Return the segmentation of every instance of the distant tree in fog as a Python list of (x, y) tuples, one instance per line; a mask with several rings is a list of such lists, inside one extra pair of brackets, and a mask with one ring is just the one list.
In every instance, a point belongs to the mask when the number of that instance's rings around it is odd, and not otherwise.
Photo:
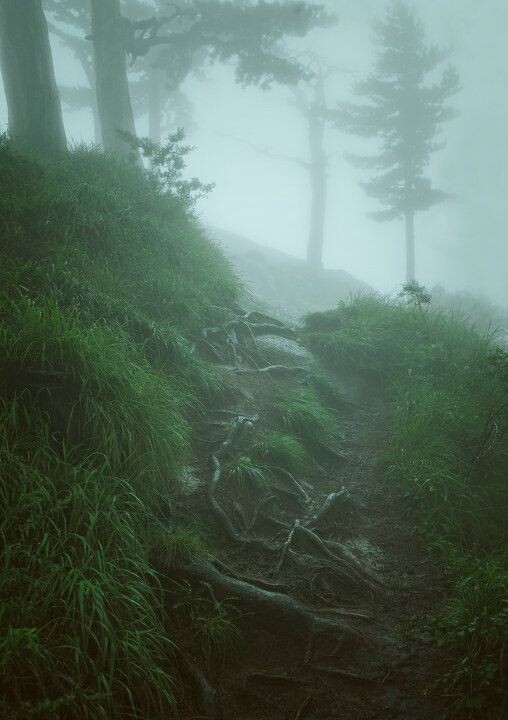
[(291, 104), (306, 124), (308, 143), (308, 153), (292, 156), (269, 148), (265, 148), (241, 138), (234, 139), (252, 148), (257, 152), (271, 159), (295, 164), (306, 172), (310, 185), (310, 208), (306, 257), (309, 269), (318, 271), (322, 270), (328, 195), (328, 171), (331, 157), (336, 153), (326, 152), (326, 132), (330, 110), (327, 104), (327, 80), (337, 72), (337, 68), (330, 66), (320, 57), (312, 52), (306, 52), (299, 59), (306, 71), (305, 76), (294, 90)]
[(38, 152), (54, 152), (66, 149), (66, 142), (59, 97), (54, 75), (54, 71), (46, 21), (40, 0), (0, 0), (0, 64), (8, 107), (8, 117), (9, 133), (15, 142)]
[[(289, 35), (303, 36), (313, 27), (327, 25), (329, 17), (320, 6), (301, 2), (268, 2), (248, 0), (181, 0), (171, 3), (157, 0), (155, 7), (140, 0), (92, 0), (92, 9), (96, 16), (109, 14), (104, 24), (96, 23), (90, 37), (94, 45), (96, 79), (116, 70), (119, 87), (123, 86), (117, 62), (112, 62), (113, 52), (118, 59), (118, 47), (123, 37), (123, 63), (127, 54), (131, 65), (141, 77), (130, 87), (135, 105), (144, 102), (149, 114), (150, 137), (160, 140), (162, 119), (169, 98), (176, 115), (189, 110), (179, 89), (188, 75), (213, 62), (231, 62), (235, 64), (237, 82), (243, 85), (254, 84), (267, 88), (272, 82), (295, 83), (302, 74), (302, 68), (298, 63), (284, 57), (278, 52), (277, 43)], [(68, 0), (67, 4), (55, 0), (44, 0), (52, 19), (51, 30), (70, 47), (82, 65), (90, 83), (98, 84), (90, 76), (91, 56), (83, 44), (84, 35), (79, 36), (64, 26), (84, 29), (88, 11), (79, 0)], [(97, 97), (111, 107), (117, 97), (117, 117), (128, 111), (123, 100), (114, 89), (107, 98), (97, 85)], [(66, 88), (63, 98), (76, 107), (88, 96), (82, 89)], [(111, 147), (111, 128), (103, 129), (103, 143)], [(110, 60), (108, 68), (101, 64), (101, 57), (108, 51)], [(104, 53), (98, 52), (97, 44), (102, 36)], [(102, 124), (104, 116), (113, 117), (99, 108)], [(110, 46), (106, 46), (108, 32), (111, 36)], [(124, 116), (124, 123), (118, 128), (127, 130)], [(112, 26), (112, 7), (116, 18)], [(110, 86), (101, 80), (101, 87)]]
[(434, 188), (425, 173), (431, 154), (443, 148), (446, 143), (436, 140), (444, 124), (457, 114), (445, 102), (460, 90), (459, 75), (451, 64), (442, 73), (438, 80), (433, 81), (437, 68), (447, 57), (448, 53), (435, 46), (426, 44), (424, 27), (412, 6), (402, 0), (393, 0), (385, 20), (377, 23), (374, 28), (378, 47), (378, 53), (373, 73), (355, 86), (355, 93), (366, 101), (361, 104), (342, 104), (332, 116), (338, 126), (355, 135), (380, 140), (380, 151), (368, 157), (350, 157), (357, 166), (376, 171), (374, 177), (362, 184), (368, 195), (378, 200), (386, 208), (372, 214), (377, 219), (384, 222), (403, 217), (405, 221), (406, 247), (406, 278), (408, 282), (415, 279), (415, 252), (414, 217), (417, 212), (424, 211), (450, 197), (444, 192)]

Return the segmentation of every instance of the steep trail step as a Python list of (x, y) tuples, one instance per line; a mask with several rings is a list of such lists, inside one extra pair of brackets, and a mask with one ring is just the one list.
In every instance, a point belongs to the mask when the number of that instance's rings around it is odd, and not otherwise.
[[(215, 693), (214, 707), (206, 709), (197, 690), (193, 692), (201, 713), (189, 708), (188, 718), (205, 717), (244, 720), (272, 718), (276, 720), (395, 720), (419, 720), (440, 716), (433, 697), (423, 693), (439, 674), (439, 655), (430, 635), (420, 629), (441, 598), (441, 579), (412, 526), (403, 502), (385, 482), (381, 468), (387, 412), (381, 397), (356, 376), (332, 377), (294, 337), (279, 337), (276, 330), (262, 335), (250, 348), (272, 366), (303, 369), (304, 374), (260, 372), (246, 364), (238, 347), (234, 351), (235, 365), (217, 364), (227, 388), (223, 405), (204, 419), (195, 448), (194, 474), (198, 481), (188, 499), (193, 513), (213, 534), (215, 564), (182, 573), (182, 578), (196, 589), (208, 585), (215, 600), (232, 613), (237, 633), (232, 642), (212, 651), (202, 672)], [(284, 483), (279, 474), (279, 488), (235, 487), (221, 466), (230, 458), (248, 456), (257, 436), (277, 424), (277, 400), (308, 386), (316, 373), (332, 390), (333, 445), (315, 446), (310, 465), (294, 475), (296, 485)], [(215, 471), (217, 481), (211, 501), (210, 478)], [(225, 532), (225, 522), (233, 528)]]

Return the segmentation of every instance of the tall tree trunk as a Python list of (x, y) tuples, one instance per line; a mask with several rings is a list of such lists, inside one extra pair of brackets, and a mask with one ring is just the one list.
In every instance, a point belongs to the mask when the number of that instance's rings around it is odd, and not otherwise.
[(149, 135), (150, 139), (158, 143), (161, 143), (162, 133), (162, 96), (164, 89), (164, 74), (161, 68), (149, 66), (148, 73), (148, 105)]
[(414, 224), (414, 211), (410, 210), (405, 213), (405, 229), (406, 251), (406, 282), (412, 282), (416, 280), (415, 263), (415, 247)]
[(66, 141), (59, 96), (54, 74), (54, 69), (46, 21), (40, 0), (0, 0), (0, 62), (8, 108), (9, 133), (15, 142), (38, 152), (50, 153), (66, 150)]
[(314, 269), (322, 269), (323, 265), (322, 257), (323, 253), (327, 196), (327, 166), (326, 162), (313, 163), (310, 168), (311, 188), (311, 206), (309, 236), (307, 251), (307, 260), (310, 266)]
[(316, 89), (316, 95), (315, 100), (308, 113), (310, 158), (310, 164), (309, 168), (311, 184), (311, 207), (308, 244), (307, 251), (307, 262), (312, 269), (319, 270), (323, 267), (322, 257), (323, 253), (327, 199), (327, 159), (324, 147), (324, 133), (325, 129), (322, 114), (325, 103), (324, 92), (320, 84)]
[(126, 54), (123, 41), (122, 24), (119, 0), (91, 0), (92, 14), (92, 32), (98, 113), (100, 118), (102, 142), (105, 148), (127, 155), (132, 153), (130, 146), (118, 134), (119, 129), (135, 135), (134, 117), (129, 94), (126, 66)]
[(91, 108), (93, 118), (94, 136), (94, 141), (96, 145), (100, 145), (102, 141), (101, 125), (97, 105), (95, 101)]

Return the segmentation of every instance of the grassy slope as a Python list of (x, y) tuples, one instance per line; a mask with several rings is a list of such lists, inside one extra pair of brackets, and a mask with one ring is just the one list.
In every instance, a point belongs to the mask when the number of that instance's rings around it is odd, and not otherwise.
[(179, 201), (164, 194), (135, 168), (90, 151), (79, 150), (49, 164), (19, 157), (0, 139), (0, 511), (3, 574), (0, 583), (0, 716), (13, 718), (66, 718), (167, 717), (172, 703), (171, 656), (162, 601), (147, 557), (155, 534), (161, 540), (148, 500), (175, 491), (190, 441), (189, 411), (212, 387), (210, 371), (193, 353), (192, 339), (202, 326), (219, 320), (236, 295), (237, 283), (229, 266)]
[(410, 306), (373, 296), (355, 298), (331, 311), (306, 317), (306, 339), (319, 355), (335, 368), (356, 367), (376, 384), (386, 386), (392, 409), (385, 469), (416, 511), (424, 535), (446, 566), (451, 584), (450, 596), (437, 621), (438, 640), (454, 659), (441, 686), (459, 717), (500, 717), (503, 651), (508, 623), (506, 611), (506, 528), (508, 460), (506, 391), (508, 378), (506, 353), (496, 347), (495, 339), (459, 318), (414, 304)]

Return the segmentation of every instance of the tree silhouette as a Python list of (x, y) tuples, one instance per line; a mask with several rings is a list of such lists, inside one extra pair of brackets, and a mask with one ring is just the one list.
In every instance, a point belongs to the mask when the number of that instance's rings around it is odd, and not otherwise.
[(426, 210), (450, 196), (433, 186), (425, 171), (431, 155), (444, 147), (445, 143), (437, 140), (443, 125), (457, 114), (445, 102), (459, 91), (460, 85), (457, 69), (450, 65), (443, 71), (439, 80), (428, 83), (429, 77), (436, 73), (436, 69), (447, 57), (448, 53), (435, 46), (426, 44), (424, 26), (411, 5), (401, 0), (393, 0), (385, 20), (377, 23), (374, 28), (378, 47), (378, 53), (373, 73), (355, 85), (355, 93), (366, 101), (360, 104), (342, 104), (332, 117), (339, 127), (353, 134), (379, 140), (381, 145), (379, 152), (367, 157), (350, 156), (351, 160), (360, 167), (377, 171), (363, 186), (368, 195), (378, 200), (384, 209), (372, 214), (382, 222), (404, 217), (406, 234), (406, 281), (415, 281), (415, 253), (414, 218), (416, 213)]

